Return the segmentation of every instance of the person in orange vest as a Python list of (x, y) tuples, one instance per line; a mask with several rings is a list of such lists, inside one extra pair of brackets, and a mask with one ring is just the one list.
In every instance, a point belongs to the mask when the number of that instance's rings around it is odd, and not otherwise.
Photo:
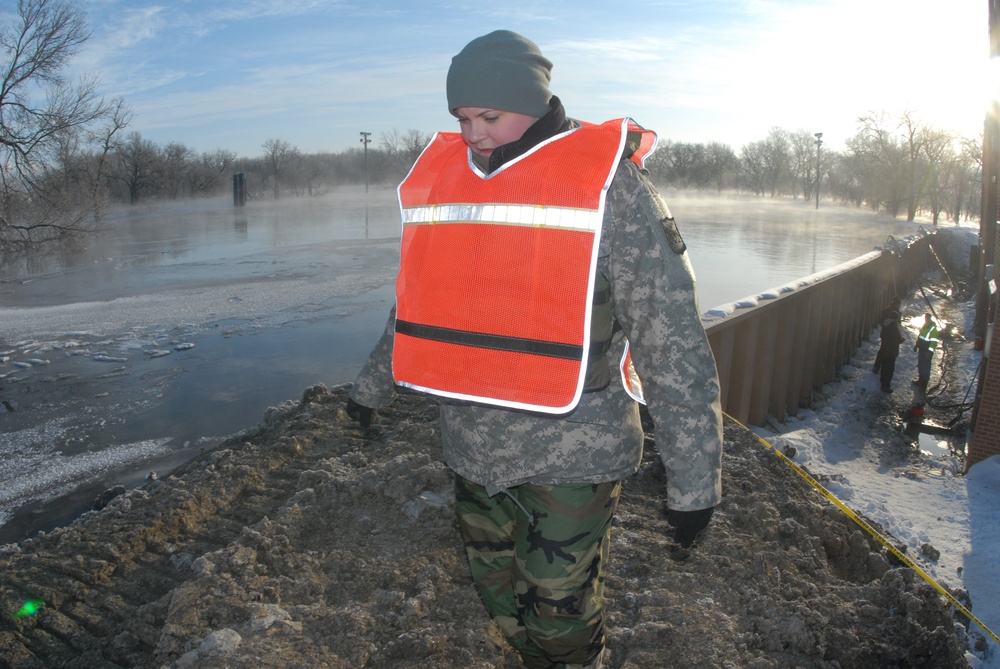
[(443, 457), (455, 474), (456, 510), (474, 583), (487, 610), (530, 669), (601, 668), (605, 644), (604, 572), (609, 558), (609, 534), (623, 479), (639, 469), (644, 437), (639, 403), (645, 403), (666, 473), (666, 512), (679, 553), (692, 550), (721, 498), (722, 417), (718, 374), (696, 300), (694, 272), (674, 218), (641, 166), (656, 137), (627, 118), (596, 124), (572, 120), (549, 88), (552, 64), (532, 41), (510, 31), (498, 30), (470, 41), (451, 61), (446, 84), (448, 107), (461, 131), (437, 133), (399, 188), (403, 227), (396, 303), (383, 334), (351, 388), (346, 414), (367, 427), (393, 399), (397, 384), (439, 397)]

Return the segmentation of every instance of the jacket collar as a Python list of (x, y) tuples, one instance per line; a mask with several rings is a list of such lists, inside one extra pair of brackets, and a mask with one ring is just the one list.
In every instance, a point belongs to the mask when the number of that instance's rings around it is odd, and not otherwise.
[(538, 144), (572, 127), (573, 121), (567, 120), (562, 103), (556, 96), (552, 96), (549, 105), (549, 110), (546, 115), (538, 119), (519, 139), (496, 148), (489, 157), (487, 173), (491, 173), (506, 163), (522, 155)]

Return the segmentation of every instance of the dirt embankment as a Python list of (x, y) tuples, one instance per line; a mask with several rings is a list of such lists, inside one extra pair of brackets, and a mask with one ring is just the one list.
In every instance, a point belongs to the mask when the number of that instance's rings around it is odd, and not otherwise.
[[(308, 388), (301, 401), (270, 410), (257, 428), (234, 437), (167, 477), (115, 498), (103, 511), (89, 513), (73, 525), (0, 550), (1, 596), (6, 614), (0, 622), (0, 667), (169, 668), (517, 668), (520, 660), (503, 645), (471, 586), (454, 518), (451, 476), (441, 461), (434, 402), (406, 393), (366, 431), (344, 415), (345, 389)], [(610, 668), (721, 667), (734, 669), (964, 667), (962, 642), (944, 600), (910, 570), (891, 565), (884, 551), (745, 430), (727, 422), (723, 500), (705, 536), (687, 553), (674, 545), (663, 512), (664, 472), (651, 441), (641, 470), (626, 482), (616, 523), (608, 575)], [(43, 602), (34, 614), (20, 608), (27, 601)]]

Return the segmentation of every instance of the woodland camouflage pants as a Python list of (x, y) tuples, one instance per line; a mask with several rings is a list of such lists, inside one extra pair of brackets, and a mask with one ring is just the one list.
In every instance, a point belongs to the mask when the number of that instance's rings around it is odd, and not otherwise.
[(457, 510), (473, 579), (484, 605), (529, 669), (554, 669), (569, 664), (587, 664), (602, 651), (605, 641), (604, 588), (603, 572), (609, 553), (609, 531), (621, 489), (621, 481), (599, 484), (519, 485), (491, 498), (483, 487), (456, 475)]

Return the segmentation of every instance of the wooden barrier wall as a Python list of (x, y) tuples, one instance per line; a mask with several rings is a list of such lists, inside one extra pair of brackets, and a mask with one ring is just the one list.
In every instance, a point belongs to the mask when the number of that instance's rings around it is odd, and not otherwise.
[(703, 314), (702, 318), (717, 363), (724, 411), (743, 423), (764, 426), (770, 416), (780, 422), (811, 403), (813, 392), (832, 380), (879, 323), (879, 317), (895, 295), (904, 299), (921, 274), (929, 268), (933, 259), (930, 249), (933, 233), (922, 233), (902, 240), (891, 240), (885, 247), (828, 270)]

